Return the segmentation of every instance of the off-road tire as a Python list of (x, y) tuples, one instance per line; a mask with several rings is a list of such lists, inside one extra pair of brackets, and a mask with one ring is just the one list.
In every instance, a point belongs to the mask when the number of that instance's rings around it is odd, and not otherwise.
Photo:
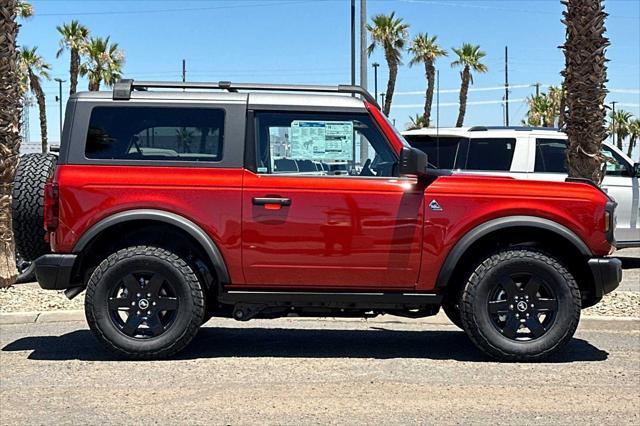
[(44, 218), (44, 193), (45, 183), (54, 173), (57, 157), (52, 154), (27, 154), (20, 157), (16, 172), (12, 194), (12, 223), (16, 246), (17, 250), (25, 261), (32, 261), (41, 256), (50, 253), (50, 246), (45, 241)]
[[(145, 246), (134, 246), (117, 251), (106, 258), (94, 271), (89, 280), (85, 300), (85, 312), (88, 324), (95, 337), (106, 347), (119, 356), (130, 359), (160, 359), (172, 356), (186, 347), (197, 333), (204, 316), (204, 297), (201, 285), (194, 271), (182, 258), (171, 252), (161, 248)], [(125, 335), (111, 320), (108, 306), (109, 290), (124, 276), (137, 268), (149, 269), (159, 271), (178, 289), (177, 299), (179, 303), (174, 323), (160, 335), (146, 339), (139, 339)]]
[[(477, 266), (468, 279), (461, 298), (460, 309), (463, 328), (474, 344), (485, 353), (494, 358), (503, 361), (535, 361), (547, 357), (558, 350), (570, 340), (574, 334), (580, 318), (581, 302), (580, 292), (577, 283), (569, 271), (559, 260), (548, 254), (528, 248), (515, 248), (498, 252), (488, 257)], [(504, 274), (507, 268), (520, 268), (528, 273), (538, 274), (551, 283), (556, 294), (557, 310), (553, 324), (538, 338), (527, 341), (510, 340), (494, 327), (487, 307), (490, 289), (494, 286), (500, 274)]]

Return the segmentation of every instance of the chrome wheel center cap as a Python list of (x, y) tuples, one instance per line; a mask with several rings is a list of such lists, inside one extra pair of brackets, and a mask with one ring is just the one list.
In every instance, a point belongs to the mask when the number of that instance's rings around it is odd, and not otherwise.
[(145, 310), (149, 307), (149, 301), (146, 299), (141, 299), (140, 301), (139, 299), (138, 306), (139, 308)]
[(527, 310), (528, 306), (527, 302), (523, 301), (521, 301), (516, 304), (517, 311), (524, 312)]

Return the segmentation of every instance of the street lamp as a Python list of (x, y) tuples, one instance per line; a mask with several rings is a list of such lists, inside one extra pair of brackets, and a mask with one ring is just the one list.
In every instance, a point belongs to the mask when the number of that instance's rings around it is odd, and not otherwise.
[(376, 62), (375, 61), (372, 65), (372, 66), (374, 69), (374, 96), (376, 100), (378, 96), (377, 76), (378, 75), (377, 71), (380, 64)]
[(59, 102), (59, 130), (60, 136), (59, 143), (62, 144), (63, 119), (63, 115), (62, 108), (63, 110), (62, 97), (62, 83), (66, 82), (66, 80), (63, 80), (59, 78), (54, 78), (55, 81), (59, 83), (59, 96), (56, 96), (56, 101)]

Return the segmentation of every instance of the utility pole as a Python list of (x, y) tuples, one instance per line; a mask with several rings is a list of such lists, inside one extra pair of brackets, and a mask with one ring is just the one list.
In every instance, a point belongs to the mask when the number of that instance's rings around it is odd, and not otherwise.
[(615, 104), (619, 102), (616, 101), (611, 101), (612, 107), (612, 113), (611, 117), (612, 129), (612, 135), (613, 145), (616, 145), (616, 130), (615, 111)]
[[(360, 85), (363, 89), (368, 91), (367, 68), (367, 37), (366, 24), (367, 20), (366, 11), (366, 0), (360, 0), (360, 75)], [(361, 134), (360, 139), (360, 158), (361, 164), (365, 163), (368, 157), (368, 146), (365, 138)]]
[(375, 62), (371, 65), (374, 69), (374, 98), (377, 99), (378, 97), (378, 68), (380, 65), (379, 63)]
[(182, 61), (182, 82), (186, 82), (186, 61), (184, 58)]
[[(351, 85), (356, 85), (356, 70), (355, 72), (356, 64), (355, 52), (356, 50), (356, 43), (355, 39), (356, 35), (355, 22), (355, 0), (351, 0), (350, 12), (351, 20)], [(355, 97), (355, 94), (351, 95)]]
[(538, 82), (535, 83), (536, 91), (536, 97), (540, 96), (539, 95), (540, 83)]
[(504, 97), (505, 103), (505, 117), (506, 125), (508, 128), (509, 124), (509, 94), (508, 71), (508, 48), (509, 47), (505, 46), (505, 99)]
[(62, 144), (63, 122), (63, 113), (62, 90), (62, 83), (66, 82), (66, 80), (63, 80), (59, 78), (54, 78), (55, 81), (59, 83), (59, 96), (56, 97), (56, 99), (59, 103), (59, 140), (60, 144)]

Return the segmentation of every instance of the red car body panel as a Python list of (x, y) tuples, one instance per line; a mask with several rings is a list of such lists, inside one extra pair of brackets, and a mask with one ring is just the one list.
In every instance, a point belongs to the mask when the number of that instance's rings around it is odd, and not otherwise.
[(58, 252), (71, 252), (80, 237), (93, 225), (101, 220), (119, 212), (137, 209), (155, 209), (167, 211), (183, 216), (200, 226), (211, 238), (222, 254), (228, 269), (232, 282), (244, 282), (241, 263), (241, 221), (242, 169), (157, 167), (141, 166), (133, 167), (90, 165), (62, 165), (57, 168), (55, 178), (59, 185), (59, 226), (51, 240), (53, 249)]
[[(366, 288), (429, 291), (433, 290), (441, 267), (454, 244), (475, 227), (494, 218), (518, 215), (542, 217), (566, 226), (582, 239), (595, 255), (607, 255), (611, 248), (604, 235), (604, 215), (605, 195), (586, 184), (541, 182), (477, 176), (440, 176), (422, 191), (415, 180), (405, 178), (393, 179), (305, 176), (261, 176), (247, 170), (203, 168), (84, 166), (64, 165), (57, 168), (56, 179), (60, 189), (60, 224), (50, 240), (56, 252), (71, 252), (80, 237), (97, 222), (118, 212), (136, 209), (159, 209), (179, 214), (199, 225), (218, 246), (227, 266), (233, 287), (332, 289), (354, 290)], [(292, 206), (276, 208), (252, 205), (252, 198), (266, 196), (282, 196), (292, 199)], [(426, 206), (435, 198), (443, 210), (434, 212)]]
[[(285, 286), (343, 288), (415, 288), (420, 268), (424, 212), (424, 193), (416, 190), (410, 179), (404, 178), (382, 179), (378, 178), (354, 177), (258, 175), (246, 170), (244, 180), (243, 203), (243, 265), (247, 284), (254, 286)], [(291, 199), (291, 205), (278, 208), (267, 208), (252, 203), (253, 197), (281, 197)]]

